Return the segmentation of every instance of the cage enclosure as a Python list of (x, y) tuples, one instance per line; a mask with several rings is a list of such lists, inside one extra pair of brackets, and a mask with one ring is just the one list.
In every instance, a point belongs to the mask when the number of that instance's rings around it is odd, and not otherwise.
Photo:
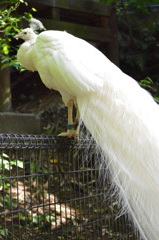
[(96, 240), (108, 239), (135, 240), (139, 239), (133, 234), (133, 229), (125, 215), (118, 216), (120, 210), (117, 202), (110, 191), (108, 190), (110, 186), (109, 181), (102, 184), (102, 173), (100, 176), (100, 154), (94, 143), (90, 144), (87, 140), (74, 141), (63, 138), (33, 135), (20, 135), (0, 134), (0, 225), (0, 239), (29, 240), (51, 239), (55, 240), (76, 239), (81, 240), (83, 239)]

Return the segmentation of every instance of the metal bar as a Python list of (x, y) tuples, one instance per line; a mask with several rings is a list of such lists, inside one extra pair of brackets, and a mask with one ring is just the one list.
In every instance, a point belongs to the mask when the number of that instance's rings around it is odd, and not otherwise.
[[(63, 138), (48, 136), (34, 135), (0, 134), (0, 189), (1, 193), (0, 198), (0, 232), (5, 240), (16, 239), (23, 240), (56, 239), (60, 238), (72, 240), (77, 239), (87, 239), (91, 240), (98, 239), (114, 239), (137, 240), (139, 238), (132, 234), (132, 226), (122, 217), (118, 216), (119, 207), (115, 199), (110, 196), (110, 199), (105, 199), (105, 190), (110, 186), (109, 182), (102, 185), (99, 180), (99, 174), (100, 166), (99, 162), (100, 155), (94, 142), (90, 143), (88, 139), (82, 139), (79, 141), (70, 140)], [(107, 170), (107, 165), (104, 169)]]

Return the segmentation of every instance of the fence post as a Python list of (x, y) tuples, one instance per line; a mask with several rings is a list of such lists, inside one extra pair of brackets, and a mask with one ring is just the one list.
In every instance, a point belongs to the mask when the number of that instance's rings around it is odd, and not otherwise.
[[(9, 67), (7, 68), (6, 68), (0, 71), (0, 112), (2, 112), (11, 111), (12, 107), (11, 106), (11, 96), (10, 79), (10, 71)], [(0, 62), (0, 68), (2, 64)]]

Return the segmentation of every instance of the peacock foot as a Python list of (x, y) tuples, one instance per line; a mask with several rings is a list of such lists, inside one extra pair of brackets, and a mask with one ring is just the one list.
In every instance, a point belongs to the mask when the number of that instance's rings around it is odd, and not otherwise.
[(68, 130), (67, 132), (63, 132), (57, 135), (59, 136), (71, 138), (79, 139), (79, 135), (76, 130)]
[(79, 128), (75, 129), (74, 128), (74, 124), (68, 124), (67, 127), (67, 132), (63, 132), (57, 135), (59, 136), (71, 138), (74, 138), (78, 140), (79, 138), (79, 133), (77, 129)]

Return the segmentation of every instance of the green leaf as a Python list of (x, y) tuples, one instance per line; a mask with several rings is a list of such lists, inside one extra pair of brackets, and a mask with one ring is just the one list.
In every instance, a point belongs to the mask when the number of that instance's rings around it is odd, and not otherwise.
[[(9, 160), (8, 161), (9, 157), (7, 154), (3, 153), (2, 154), (0, 157), (0, 170), (9, 170), (10, 169)], [(3, 158), (7, 158), (7, 160), (5, 159)]]
[(36, 12), (38, 11), (34, 8), (31, 8), (32, 11)]
[(5, 35), (9, 35), (8, 34), (12, 28), (13, 27), (10, 26), (6, 27), (4, 31)]
[(32, 221), (32, 222), (36, 224), (41, 220), (40, 217), (41, 216), (33, 216)]
[(8, 45), (4, 45), (3, 48), (3, 53), (6, 55), (8, 55), (9, 51), (9, 46)]
[(26, 217), (21, 215), (20, 216), (20, 220), (25, 221), (26, 219)]
[(25, 67), (24, 69), (23, 67), (21, 70), (20, 68), (20, 73), (26, 71)]
[(21, 31), (16, 27), (13, 27), (14, 31), (18, 33)]
[(56, 220), (55, 216), (46, 215), (46, 217), (45, 217), (48, 223), (49, 222), (50, 222), (51, 219), (51, 222), (56, 222)]
[(4, 170), (3, 169), (5, 170), (9, 170), (11, 168), (8, 160), (5, 160), (1, 158), (0, 161), (0, 170)]
[(25, 13), (25, 17), (23, 18), (31, 19), (33, 17), (31, 13)]
[(149, 87), (150, 88), (153, 83), (152, 79), (148, 77), (146, 77), (146, 78), (140, 81), (140, 86), (147, 87)]
[(0, 228), (0, 235), (4, 236), (5, 238), (6, 236), (7, 234), (8, 236), (8, 231), (9, 233), (8, 229), (4, 228)]
[(12, 166), (16, 166), (20, 168), (23, 168), (24, 167), (23, 162), (22, 160), (11, 160), (10, 163)]
[(5, 183), (4, 186), (4, 190), (8, 190), (10, 188), (11, 184), (9, 183)]
[(10, 158), (9, 157), (7, 154), (3, 153), (2, 152), (2, 156), (6, 158)]

